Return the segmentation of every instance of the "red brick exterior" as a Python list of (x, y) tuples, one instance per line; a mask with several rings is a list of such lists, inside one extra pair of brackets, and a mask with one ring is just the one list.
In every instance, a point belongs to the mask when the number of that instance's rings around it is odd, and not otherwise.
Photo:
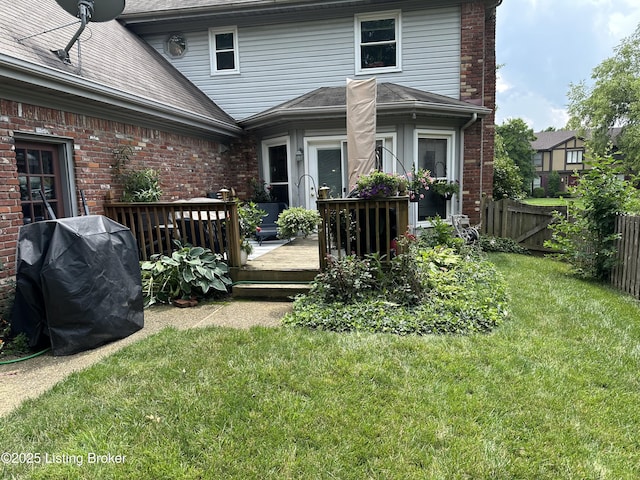
[(73, 138), (73, 163), (77, 190), (83, 189), (91, 214), (102, 214), (107, 192), (112, 191), (114, 199), (120, 199), (122, 188), (113, 174), (114, 149), (127, 144), (133, 148), (130, 167), (150, 167), (159, 171), (164, 201), (202, 196), (223, 187), (234, 188), (242, 197), (248, 194), (248, 179), (257, 176), (258, 169), (255, 139), (242, 137), (230, 146), (222, 146), (214, 141), (145, 128), (138, 126), (0, 99), (0, 167), (2, 180), (0, 184), (0, 261), (5, 267), (0, 273), (0, 300), (2, 296), (3, 282), (15, 274), (15, 258), (17, 235), (22, 222), (22, 213), (15, 157), (15, 132), (43, 133), (52, 137)]
[(485, 0), (477, 0), (462, 4), (461, 27), (461, 73), (460, 84), (461, 100), (470, 101), (484, 106), (492, 110), (491, 114), (469, 127), (464, 133), (464, 165), (463, 169), (464, 191), (463, 213), (469, 215), (473, 224), (480, 222), (480, 202), (483, 194), (491, 196), (493, 183), (494, 131), (496, 68), (495, 43), (495, 9), (487, 9)]

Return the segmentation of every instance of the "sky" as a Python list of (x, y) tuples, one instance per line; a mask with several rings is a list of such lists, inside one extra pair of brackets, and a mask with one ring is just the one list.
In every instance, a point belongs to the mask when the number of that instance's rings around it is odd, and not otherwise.
[(497, 10), (496, 53), (498, 69), (496, 123), (500, 124), (511, 118), (522, 118), (536, 133), (549, 127), (563, 128), (568, 120), (567, 109), (567, 94), (571, 85), (585, 81), (588, 85), (592, 85), (591, 75), (594, 68), (607, 58), (614, 56), (614, 49), (626, 38), (632, 35), (640, 23), (640, 0), (504, 0)]

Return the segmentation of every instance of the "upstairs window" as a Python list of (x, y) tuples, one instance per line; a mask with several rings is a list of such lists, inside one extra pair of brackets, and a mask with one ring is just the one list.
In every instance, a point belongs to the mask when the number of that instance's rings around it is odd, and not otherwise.
[(211, 75), (228, 74), (235, 74), (240, 73), (237, 39), (237, 27), (227, 27), (229, 28), (213, 29), (209, 30), (210, 53), (211, 59)]
[(567, 151), (567, 164), (579, 164), (583, 163), (583, 151), (581, 150), (569, 150), (571, 151)]
[(355, 21), (356, 43), (356, 73), (392, 72), (401, 70), (400, 27), (400, 12), (384, 12), (377, 14), (357, 15)]
[(542, 167), (543, 163), (542, 161), (543, 157), (543, 156), (542, 152), (536, 152), (533, 156), (533, 160), (534, 166), (538, 167)]

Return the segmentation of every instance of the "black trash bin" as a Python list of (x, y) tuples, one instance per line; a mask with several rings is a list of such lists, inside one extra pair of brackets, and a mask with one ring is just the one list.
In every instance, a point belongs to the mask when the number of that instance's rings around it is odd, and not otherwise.
[(12, 333), (26, 333), (31, 347), (50, 346), (54, 355), (68, 355), (91, 349), (106, 343), (126, 337), (142, 328), (144, 323), (142, 288), (137, 244), (130, 230), (126, 227), (103, 216), (93, 215), (38, 222), (21, 227), (17, 249), (16, 294), (11, 320)]

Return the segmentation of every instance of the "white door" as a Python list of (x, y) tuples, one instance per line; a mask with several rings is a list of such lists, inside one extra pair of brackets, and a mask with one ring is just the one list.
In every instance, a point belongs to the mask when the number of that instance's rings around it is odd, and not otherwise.
[(313, 180), (307, 188), (308, 196), (307, 203), (310, 209), (316, 209), (316, 197), (318, 189), (325, 185), (330, 188), (330, 197), (335, 198), (341, 198), (346, 196), (348, 192), (345, 179), (346, 167), (345, 142), (338, 140), (334, 141), (309, 142), (308, 146), (309, 158), (309, 173)]

